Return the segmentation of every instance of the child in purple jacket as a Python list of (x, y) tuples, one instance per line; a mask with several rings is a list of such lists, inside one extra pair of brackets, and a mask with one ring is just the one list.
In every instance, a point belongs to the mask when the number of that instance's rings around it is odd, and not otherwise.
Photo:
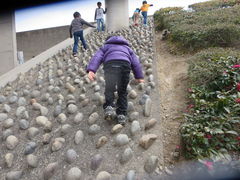
[(107, 38), (105, 43), (96, 53), (91, 59), (87, 68), (88, 75), (89, 79), (93, 81), (95, 78), (95, 74), (101, 63), (103, 63), (104, 67), (105, 89), (105, 102), (103, 106), (105, 113), (105, 120), (112, 120), (114, 117), (114, 93), (117, 89), (118, 97), (116, 107), (117, 120), (120, 124), (124, 125), (126, 121), (127, 109), (128, 105), (127, 96), (127, 86), (129, 82), (129, 77), (131, 69), (133, 70), (134, 76), (138, 83), (144, 82), (144, 79), (141, 65), (139, 60), (131, 48), (130, 48), (127, 40), (120, 36), (111, 36)]

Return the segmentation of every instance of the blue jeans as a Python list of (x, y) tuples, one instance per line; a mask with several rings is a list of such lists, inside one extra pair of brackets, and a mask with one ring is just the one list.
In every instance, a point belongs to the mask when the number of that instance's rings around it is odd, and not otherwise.
[(78, 49), (78, 45), (79, 39), (79, 37), (81, 41), (84, 48), (85, 49), (87, 49), (87, 46), (85, 40), (83, 36), (83, 30), (79, 31), (73, 33), (74, 37), (74, 42), (73, 53), (77, 53)]
[(101, 19), (97, 19), (97, 28), (98, 32), (103, 31), (104, 31), (104, 20), (102, 17)]
[(147, 11), (143, 11), (145, 12), (142, 12), (143, 20), (143, 24), (146, 25), (147, 25)]

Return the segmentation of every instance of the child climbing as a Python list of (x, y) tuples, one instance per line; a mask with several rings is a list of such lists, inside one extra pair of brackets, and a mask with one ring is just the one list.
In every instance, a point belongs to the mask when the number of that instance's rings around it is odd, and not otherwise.
[(95, 13), (94, 20), (98, 21), (97, 22), (97, 28), (98, 32), (104, 31), (105, 30), (104, 26), (105, 28), (104, 23), (104, 15), (107, 11), (106, 7), (104, 12), (104, 10), (102, 7), (101, 9), (102, 3), (100, 2), (97, 3), (98, 8), (96, 8)]
[(69, 31), (70, 33), (70, 38), (74, 37), (73, 55), (73, 56), (77, 56), (78, 47), (79, 37), (85, 50), (87, 49), (87, 45), (84, 38), (83, 33), (83, 26), (84, 24), (90, 27), (97, 28), (93, 25), (92, 25), (81, 18), (81, 16), (79, 12), (76, 12), (73, 14), (74, 18), (71, 23)]
[(135, 10), (132, 18), (133, 18), (134, 25), (137, 26), (138, 24), (140, 13), (140, 9), (139, 8), (135, 8), (137, 9)]
[(146, 27), (147, 25), (147, 16), (148, 8), (151, 6), (153, 6), (153, 4), (147, 4), (147, 1), (143, 1), (142, 3), (142, 7), (140, 9), (142, 12), (143, 19), (143, 23)]
[(129, 81), (129, 77), (131, 69), (133, 70), (134, 76), (138, 83), (144, 82), (142, 69), (141, 64), (139, 60), (133, 51), (129, 46), (128, 41), (121, 36), (109, 36), (106, 40), (105, 44), (101, 47), (91, 59), (87, 68), (88, 75), (89, 79), (93, 81), (96, 77), (95, 73), (101, 64), (103, 64), (105, 83), (105, 104), (104, 102), (103, 107), (105, 114), (105, 119), (110, 120), (114, 119), (115, 114), (114, 109), (115, 105), (114, 104), (114, 93), (117, 89), (118, 97), (116, 107), (116, 111), (117, 119), (118, 123), (124, 125), (126, 121), (128, 103), (127, 98), (127, 88)]

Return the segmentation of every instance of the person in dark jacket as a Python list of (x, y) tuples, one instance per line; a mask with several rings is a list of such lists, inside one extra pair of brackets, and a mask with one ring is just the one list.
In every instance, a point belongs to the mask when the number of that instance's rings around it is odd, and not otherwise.
[(73, 14), (74, 18), (71, 23), (69, 31), (70, 34), (70, 38), (74, 37), (73, 55), (74, 56), (78, 55), (77, 54), (78, 48), (79, 37), (85, 50), (87, 49), (87, 45), (84, 38), (83, 33), (83, 26), (84, 24), (90, 27), (97, 28), (93, 25), (92, 25), (81, 18), (81, 16), (79, 12), (76, 12)]
[(114, 106), (114, 93), (117, 89), (118, 97), (116, 107), (116, 111), (117, 119), (118, 123), (124, 125), (126, 121), (127, 109), (128, 104), (127, 97), (127, 86), (129, 82), (129, 77), (131, 69), (133, 70), (133, 73), (136, 80), (138, 83), (144, 82), (144, 78), (140, 61), (139, 60), (133, 51), (129, 46), (128, 41), (121, 36), (111, 36), (107, 38), (105, 43), (96, 53), (91, 59), (87, 67), (87, 70), (89, 79), (93, 81), (96, 77), (95, 74), (100, 65), (103, 64), (105, 83), (105, 102), (103, 106), (105, 113), (105, 120), (111, 120), (115, 117)]

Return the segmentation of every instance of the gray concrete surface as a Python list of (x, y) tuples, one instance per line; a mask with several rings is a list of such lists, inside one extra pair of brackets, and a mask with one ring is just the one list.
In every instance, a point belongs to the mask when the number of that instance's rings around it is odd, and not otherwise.
[(18, 65), (17, 59), (16, 46), (16, 39), (15, 20), (15, 16), (13, 12), (8, 12), (10, 13), (1, 14), (0, 17), (0, 75), (1, 75), (7, 72), (12, 69), (16, 66)]
[(25, 62), (30, 59), (36, 56), (44, 51), (61, 42), (69, 37), (69, 26), (61, 26), (59, 27), (50, 28), (35, 30), (29, 31), (19, 32), (16, 34), (17, 42), (17, 51), (23, 51), (24, 58)]
[(123, 28), (128, 28), (129, 26), (129, 13), (128, 11), (129, 7), (128, 0), (105, 0), (105, 7), (107, 8), (106, 19), (106, 27), (109, 32), (119, 30)]

